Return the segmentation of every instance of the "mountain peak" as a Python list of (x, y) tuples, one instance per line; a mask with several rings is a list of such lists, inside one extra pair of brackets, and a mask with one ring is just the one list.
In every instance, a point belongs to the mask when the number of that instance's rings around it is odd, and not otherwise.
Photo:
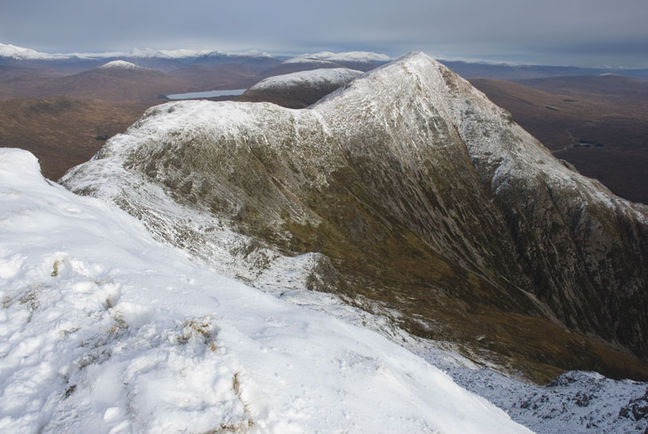
[(55, 57), (55, 56), (45, 53), (39, 52), (30, 48), (26, 48), (9, 44), (0, 43), (0, 57), (6, 57), (16, 59), (24, 60), (31, 59), (29, 60), (38, 59), (51, 59)]
[(145, 70), (148, 69), (137, 65), (133, 63), (122, 60), (115, 60), (106, 63), (98, 68), (103, 69), (115, 69), (138, 70)]
[(463, 100), (476, 98), (484, 101), (491, 111), (499, 113), (503, 111), (492, 103), (480, 92), (474, 88), (466, 81), (442, 64), (430, 56), (420, 51), (413, 51), (391, 62), (370, 71), (360, 79), (354, 81), (345, 89), (330, 95), (318, 104), (327, 103), (337, 107), (342, 111), (344, 106), (351, 104), (370, 105), (387, 116), (396, 107), (413, 104), (417, 100), (417, 105), (430, 107), (439, 110), (458, 121), (461, 114), (456, 113), (454, 100), (459, 99)]
[(338, 83), (343, 84), (363, 74), (361, 71), (345, 68), (321, 68), (312, 70), (300, 71), (292, 73), (269, 77), (257, 83), (250, 88), (255, 90), (267, 88), (288, 87), (306, 83)]

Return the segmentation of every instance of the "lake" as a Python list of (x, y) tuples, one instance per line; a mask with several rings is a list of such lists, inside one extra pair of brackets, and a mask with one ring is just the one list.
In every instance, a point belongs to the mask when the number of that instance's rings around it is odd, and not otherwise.
[(234, 96), (238, 96), (244, 93), (246, 89), (234, 89), (230, 90), (214, 90), (198, 92), (194, 92), (177, 94), (172, 94), (166, 95), (166, 98), (173, 100), (189, 99), (210, 98), (217, 97)]

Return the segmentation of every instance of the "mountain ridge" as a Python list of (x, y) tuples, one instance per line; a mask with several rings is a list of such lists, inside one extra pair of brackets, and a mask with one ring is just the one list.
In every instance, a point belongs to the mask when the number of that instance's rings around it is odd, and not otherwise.
[[(601, 185), (568, 169), (469, 83), (423, 53), (414, 53), (375, 70), (305, 110), (288, 110), (270, 104), (187, 102), (152, 107), (126, 134), (113, 138), (93, 160), (69, 172), (62, 182), (75, 191), (107, 198), (144, 220), (160, 238), (210, 258), (209, 218), (215, 218), (263, 243), (250, 248), (246, 256), (268, 249), (290, 255), (319, 251), (324, 259), (315, 261), (306, 283), (310, 288), (340, 293), (349, 301), (370, 309), (367, 299), (399, 312), (393, 321), (418, 335), (461, 343), (469, 353), (488, 355), (538, 381), (547, 381), (566, 369), (596, 369), (613, 376), (646, 377), (646, 366), (618, 350), (620, 342), (645, 357), (641, 305), (645, 305), (646, 265), (646, 208), (615, 197)], [(154, 202), (166, 195), (182, 207), (203, 212), (205, 227), (188, 222), (169, 228), (169, 216), (156, 215)], [(130, 190), (143, 187), (159, 190), (158, 197), (142, 197)], [(594, 332), (612, 344), (612, 348), (586, 336)]]
[(156, 242), (139, 221), (108, 203), (76, 195), (40, 176), (37, 159), (25, 150), (0, 149), (0, 215), (4, 223), (0, 228), (0, 281), (2, 341), (0, 428), (5, 432), (195, 432), (224, 431), (290, 433), (334, 430), (392, 432), (402, 429), (419, 432), (529, 432), (492, 404), (456, 385), (448, 375), (399, 345), (362, 326), (337, 318), (326, 311), (342, 303), (323, 293), (318, 305), (309, 305), (318, 294), (295, 291), (302, 304), (291, 303), (228, 278), (173, 247)]
[(362, 75), (361, 71), (345, 68), (322, 68), (312, 70), (302, 71), (268, 77), (258, 82), (249, 88), (245, 92), (237, 101), (270, 102), (289, 108), (302, 108), (310, 105), (312, 101), (316, 101), (345, 85), (358, 76)]

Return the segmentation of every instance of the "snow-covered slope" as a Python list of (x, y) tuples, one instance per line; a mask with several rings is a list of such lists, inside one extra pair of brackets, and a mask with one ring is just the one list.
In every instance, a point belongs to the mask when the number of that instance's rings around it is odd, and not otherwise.
[(0, 43), (0, 57), (6, 57), (14, 59), (26, 60), (27, 59), (31, 60), (54, 59), (61, 58), (64, 56), (59, 56), (46, 53), (39, 52), (35, 50), (28, 48), (21, 47), (9, 44)]
[(302, 108), (312, 104), (334, 91), (344, 86), (364, 73), (360, 71), (345, 68), (320, 68), (269, 77), (257, 83), (251, 87), (241, 96), (240, 101), (270, 102), (291, 108)]
[(251, 91), (258, 91), (272, 89), (286, 89), (301, 86), (313, 87), (322, 86), (330, 86), (339, 87), (344, 85), (355, 78), (363, 74), (363, 72), (346, 68), (323, 68), (311, 70), (303, 71), (275, 76), (267, 78), (257, 83), (248, 89)]
[(480, 367), (451, 351), (441, 351), (429, 342), (419, 341), (405, 345), (434, 365), (443, 369), (461, 386), (488, 399), (499, 407), (505, 409), (514, 420), (540, 434), (621, 433), (645, 433), (648, 428), (648, 383), (629, 380), (614, 381), (594, 372), (571, 371), (563, 374), (544, 386), (540, 386), (519, 381), (487, 368)]
[(137, 65), (131, 62), (126, 61), (122, 60), (115, 60), (106, 63), (98, 68), (101, 69), (107, 70), (111, 69), (132, 70), (148, 70), (148, 69)]
[(139, 221), (111, 205), (95, 199), (79, 197), (40, 176), (36, 159), (24, 150), (0, 149), (0, 337), (0, 430), (4, 432), (191, 432), (224, 431), (275, 432), (525, 432), (496, 407), (455, 385), (447, 375), (401, 347), (372, 332), (348, 324), (326, 314), (285, 302), (218, 274), (181, 251), (154, 241)]

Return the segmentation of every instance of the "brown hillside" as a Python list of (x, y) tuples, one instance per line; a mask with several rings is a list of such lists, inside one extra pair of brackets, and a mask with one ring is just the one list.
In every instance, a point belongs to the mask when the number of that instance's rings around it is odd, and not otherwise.
[(52, 97), (39, 99), (18, 99), (3, 101), (0, 105), (0, 147), (17, 147), (28, 150), (36, 155), (40, 161), (44, 176), (54, 180), (60, 178), (66, 170), (91, 158), (104, 143), (107, 138), (124, 131), (142, 114), (147, 106), (140, 104), (121, 104), (99, 100), (77, 100), (65, 97)]
[(648, 203), (648, 185), (646, 181), (648, 162), (648, 81), (617, 76), (602, 76), (598, 77), (564, 77), (524, 81), (524, 84), (488, 79), (475, 79), (471, 82), (494, 102), (510, 111), (514, 119), (535, 136), (557, 156), (574, 164), (581, 173), (598, 179), (620, 196), (639, 202)]

